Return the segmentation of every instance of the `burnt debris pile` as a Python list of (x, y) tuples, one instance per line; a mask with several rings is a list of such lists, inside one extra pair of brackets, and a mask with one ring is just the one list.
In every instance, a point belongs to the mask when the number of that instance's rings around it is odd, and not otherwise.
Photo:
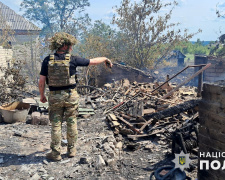
[(101, 88), (97, 88), (85, 86), (78, 87), (78, 91), (81, 93), (85, 93), (85, 99), (86, 105), (89, 104), (89, 110), (82, 114), (85, 117), (92, 112), (91, 109), (102, 109), (109, 125), (113, 131), (115, 136), (122, 135), (128, 140), (134, 141), (149, 138), (156, 136), (159, 137), (159, 141), (169, 145), (169, 141), (173, 144), (172, 151), (179, 152), (182, 150), (187, 153), (193, 150), (197, 153), (196, 148), (198, 144), (197, 138), (198, 128), (198, 104), (200, 100), (197, 97), (196, 88), (192, 87), (186, 87), (182, 86), (178, 90), (173, 92), (174, 86), (167, 83), (163, 84), (157, 83), (139, 83), (135, 82), (131, 83), (126, 79), (115, 82), (111, 84), (106, 84)]

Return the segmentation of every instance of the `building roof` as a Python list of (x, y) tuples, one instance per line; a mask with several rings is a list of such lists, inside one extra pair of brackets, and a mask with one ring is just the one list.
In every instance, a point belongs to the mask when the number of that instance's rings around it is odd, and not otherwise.
[(167, 56), (166, 59), (174, 58), (178, 58), (176, 59), (181, 58), (185, 58), (186, 57), (181, 51), (177, 50), (175, 50), (171, 51)]
[(0, 2), (0, 29), (20, 30), (24, 31), (40, 31), (41, 29), (37, 27), (37, 26), (30, 22), (20, 15), (16, 14), (16, 12), (11, 9), (7, 6)]

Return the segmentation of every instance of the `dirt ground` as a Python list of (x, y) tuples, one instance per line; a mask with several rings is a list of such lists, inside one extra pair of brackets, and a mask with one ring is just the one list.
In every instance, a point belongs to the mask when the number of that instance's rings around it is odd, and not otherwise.
[[(62, 155), (63, 159), (59, 162), (50, 162), (45, 159), (45, 154), (50, 151), (50, 125), (45, 126), (41, 125), (34, 125), (23, 123), (7, 124), (1, 123), (0, 126), (1, 131), (0, 132), (0, 180), (29, 180), (27, 179), (36, 180), (42, 179), (51, 180), (73, 179), (80, 180), (123, 180), (127, 179), (132, 180), (145, 180), (149, 179), (151, 173), (158, 168), (167, 165), (173, 165), (172, 161), (174, 157), (170, 156), (171, 149), (167, 144), (159, 144), (157, 136), (137, 142), (132, 142), (128, 140), (120, 135), (115, 136), (108, 125), (101, 109), (97, 110), (95, 115), (85, 119), (80, 117), (78, 119), (78, 128), (79, 134), (77, 146), (77, 156), (73, 158), (66, 157), (66, 139), (65, 141), (66, 123), (63, 124), (63, 128)], [(191, 172), (185, 171), (188, 176), (192, 177), (192, 179), (196, 179), (197, 175), (197, 169)]]

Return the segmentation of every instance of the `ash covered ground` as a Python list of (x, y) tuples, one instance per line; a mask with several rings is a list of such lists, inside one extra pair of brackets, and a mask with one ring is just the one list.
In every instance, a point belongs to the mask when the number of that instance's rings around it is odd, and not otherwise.
[[(0, 179), (5, 180), (9, 179), (13, 180), (20, 179), (33, 179), (31, 180), (46, 179), (50, 180), (57, 179), (103, 179), (138, 179), (149, 179), (151, 173), (158, 168), (167, 165), (174, 165), (171, 161), (173, 158), (170, 154), (172, 149), (158, 140), (160, 139), (156, 136), (140, 141), (129, 141), (121, 136), (122, 135), (115, 136), (108, 125), (105, 118), (102, 114), (102, 110), (97, 110), (95, 115), (86, 119), (80, 118), (78, 120), (78, 124), (79, 136), (77, 146), (77, 156), (73, 158), (67, 158), (65, 154), (66, 152), (66, 146), (63, 144), (62, 148), (63, 160), (59, 162), (50, 162), (45, 159), (45, 154), (50, 151), (49, 145), (50, 143), (50, 126), (33, 125), (24, 123), (6, 124), (0, 124), (1, 129), (0, 158)], [(195, 170), (191, 172), (184, 171), (195, 180), (197, 175)], [(65, 139), (65, 122), (63, 125), (63, 139)]]
[[(187, 87), (182, 88), (168, 99), (157, 104), (155, 98), (158, 99), (166, 94), (171, 87), (168, 83), (164, 88), (155, 93), (153, 99), (148, 96), (154, 87), (154, 84), (132, 83), (132, 85), (128, 80), (106, 85), (103, 90), (96, 89), (86, 96), (81, 96), (80, 104), (81, 108), (87, 107), (90, 110), (94, 110), (95, 115), (86, 114), (78, 116), (78, 130), (77, 155), (73, 158), (66, 157), (66, 123), (64, 122), (62, 128), (62, 160), (58, 162), (53, 162), (46, 160), (45, 155), (50, 152), (51, 130), (50, 124), (46, 125), (35, 125), (29, 123), (32, 118), (32, 114), (27, 116), (27, 123), (20, 122), (11, 124), (0, 123), (0, 134), (1, 138), (0, 143), (0, 180), (25, 180), (29, 179), (34, 180), (72, 179), (81, 180), (116, 180), (146, 180), (150, 178), (151, 173), (163, 166), (174, 166), (171, 143), (165, 135), (164, 127), (173, 132), (178, 127), (193, 118), (194, 114), (188, 114), (185, 108), (181, 108), (183, 114), (177, 115), (177, 109), (180, 111), (178, 104), (196, 98), (194, 90)], [(164, 115), (150, 123), (143, 129), (142, 138), (128, 138), (129, 135), (135, 137), (142, 127), (150, 119), (143, 119), (149, 117), (152, 113), (157, 115), (164, 112)], [(191, 159), (196, 158), (192, 162), (191, 169), (185, 169), (185, 174), (193, 179), (197, 179), (197, 161), (196, 156), (191, 155)], [(109, 114), (104, 113), (119, 103), (128, 100), (129, 106), (121, 108), (122, 114), (115, 111), (109, 111)], [(176, 106), (174, 113), (167, 111), (171, 106), (173, 111), (173, 106)], [(140, 116), (140, 109), (142, 113)]]

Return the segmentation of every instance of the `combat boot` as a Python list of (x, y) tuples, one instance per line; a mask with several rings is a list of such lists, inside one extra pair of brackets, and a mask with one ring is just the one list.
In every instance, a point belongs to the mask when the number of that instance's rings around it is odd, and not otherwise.
[(46, 159), (54, 161), (60, 161), (62, 159), (61, 155), (57, 153), (52, 151), (52, 152), (46, 154)]
[(71, 158), (75, 156), (76, 154), (76, 148), (70, 148), (72, 149), (68, 149), (67, 154), (69, 158)]

